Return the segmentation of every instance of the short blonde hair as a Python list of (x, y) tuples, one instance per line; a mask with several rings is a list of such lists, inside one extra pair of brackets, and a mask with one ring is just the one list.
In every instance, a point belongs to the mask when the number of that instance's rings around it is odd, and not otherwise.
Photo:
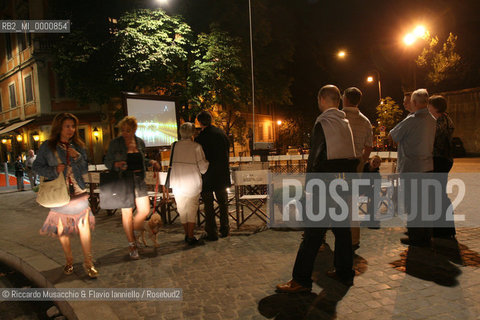
[(118, 128), (121, 129), (125, 126), (127, 126), (136, 131), (138, 125), (137, 123), (137, 119), (133, 116), (125, 116), (118, 124)]
[(180, 127), (180, 135), (182, 139), (188, 139), (192, 137), (194, 135), (195, 131), (195, 126), (194, 124), (189, 122), (184, 122)]

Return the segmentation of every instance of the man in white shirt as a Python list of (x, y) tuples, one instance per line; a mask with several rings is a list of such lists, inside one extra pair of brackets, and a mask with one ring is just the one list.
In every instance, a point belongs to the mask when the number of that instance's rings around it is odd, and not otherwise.
[(371, 123), (365, 115), (361, 113), (358, 107), (362, 97), (362, 93), (357, 87), (351, 87), (345, 90), (342, 98), (343, 102), (343, 109), (350, 124), (352, 131), (354, 142), (355, 150), (357, 158), (361, 158), (364, 162), (368, 161), (373, 145), (373, 135)]
[[(342, 98), (343, 104), (343, 110), (350, 125), (352, 131), (356, 156), (361, 160), (361, 168), (363, 168), (363, 163), (369, 160), (369, 157), (372, 150), (373, 142), (373, 133), (371, 124), (368, 118), (361, 113), (358, 107), (362, 97), (362, 93), (357, 87), (350, 87), (345, 90)], [(357, 222), (352, 225), (352, 246), (354, 252), (360, 245), (360, 229)]]
[(26, 172), (29, 178), (31, 188), (33, 189), (36, 185), (37, 175), (32, 169), (33, 163), (35, 161), (36, 157), (35, 153), (34, 155), (34, 150), (29, 150), (28, 153), (28, 155), (25, 162), (26, 170)]
[[(394, 141), (398, 144), (398, 152), (397, 173), (424, 173), (433, 171), (433, 153), (436, 125), (436, 120), (429, 112), (427, 108), (428, 100), (428, 93), (426, 89), (418, 89), (412, 93), (410, 106), (412, 113), (397, 125), (390, 131), (390, 135)], [(409, 237), (401, 239), (401, 243), (420, 246), (426, 246), (430, 244), (431, 232), (429, 228), (418, 227), (418, 225), (414, 228), (407, 225)], [(409, 203), (408, 197), (410, 194), (409, 184), (406, 180), (406, 184), (405, 194), (407, 198), (406, 205), (407, 213), (411, 213), (409, 207), (419, 205), (416, 203)]]

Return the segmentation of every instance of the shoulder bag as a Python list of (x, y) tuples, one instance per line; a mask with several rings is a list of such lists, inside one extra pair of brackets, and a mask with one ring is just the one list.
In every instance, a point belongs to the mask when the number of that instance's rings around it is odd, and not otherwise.
[[(39, 189), (36, 200), (40, 205), (47, 208), (51, 208), (62, 207), (70, 202), (70, 197), (68, 187), (66, 183), (65, 178), (63, 172), (60, 172), (57, 178), (53, 180), (49, 181), (44, 181), (44, 177), (41, 177), (40, 182)], [(62, 162), (58, 155), (57, 151), (54, 151), (55, 155), (59, 164), (63, 163)]]

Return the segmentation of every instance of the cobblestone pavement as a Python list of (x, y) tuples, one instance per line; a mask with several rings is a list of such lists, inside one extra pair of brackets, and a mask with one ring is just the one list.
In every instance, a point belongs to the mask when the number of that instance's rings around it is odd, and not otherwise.
[[(141, 260), (130, 262), (120, 215), (108, 216), (102, 210), (97, 217), (97, 225), (93, 235), (93, 252), (100, 275), (96, 280), (88, 279), (81, 267), (82, 257), (78, 237), (72, 243), (75, 260), (75, 273), (69, 277), (62, 274), (64, 257), (58, 240), (42, 236), (38, 232), (49, 210), (36, 206), (33, 191), (0, 194), (0, 258), (19, 259), (21, 264), (39, 271), (46, 281), (60, 288), (134, 288), (141, 287), (164, 288), (183, 288), (183, 302), (90, 302), (70, 302), (71, 306), (79, 319), (319, 319), (480, 319), (480, 229), (458, 229), (458, 247), (436, 241), (433, 249), (409, 249), (398, 241), (405, 230), (401, 228), (362, 229), (361, 242), (355, 261), (357, 272), (354, 286), (348, 288), (326, 277), (325, 272), (332, 264), (332, 250), (326, 245), (318, 256), (315, 268), (313, 293), (296, 295), (276, 294), (274, 288), (276, 284), (290, 279), (294, 260), (301, 238), (301, 232), (268, 230), (248, 236), (236, 235), (194, 248), (185, 247), (182, 234), (171, 229), (158, 235), (160, 246), (156, 249), (149, 247), (141, 249)], [(329, 231), (326, 241), (331, 245), (334, 238)]]

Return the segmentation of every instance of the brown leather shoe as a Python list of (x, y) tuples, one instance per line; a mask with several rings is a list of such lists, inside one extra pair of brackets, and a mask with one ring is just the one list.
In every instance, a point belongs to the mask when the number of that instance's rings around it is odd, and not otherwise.
[(294, 293), (311, 292), (312, 289), (310, 288), (305, 287), (293, 280), (291, 280), (286, 283), (276, 285), (277, 291), (277, 292), (288, 293)]
[(353, 277), (349, 277), (339, 276), (336, 272), (335, 270), (331, 271), (327, 271), (326, 275), (331, 278), (340, 282), (346, 286), (352, 286), (353, 284)]

